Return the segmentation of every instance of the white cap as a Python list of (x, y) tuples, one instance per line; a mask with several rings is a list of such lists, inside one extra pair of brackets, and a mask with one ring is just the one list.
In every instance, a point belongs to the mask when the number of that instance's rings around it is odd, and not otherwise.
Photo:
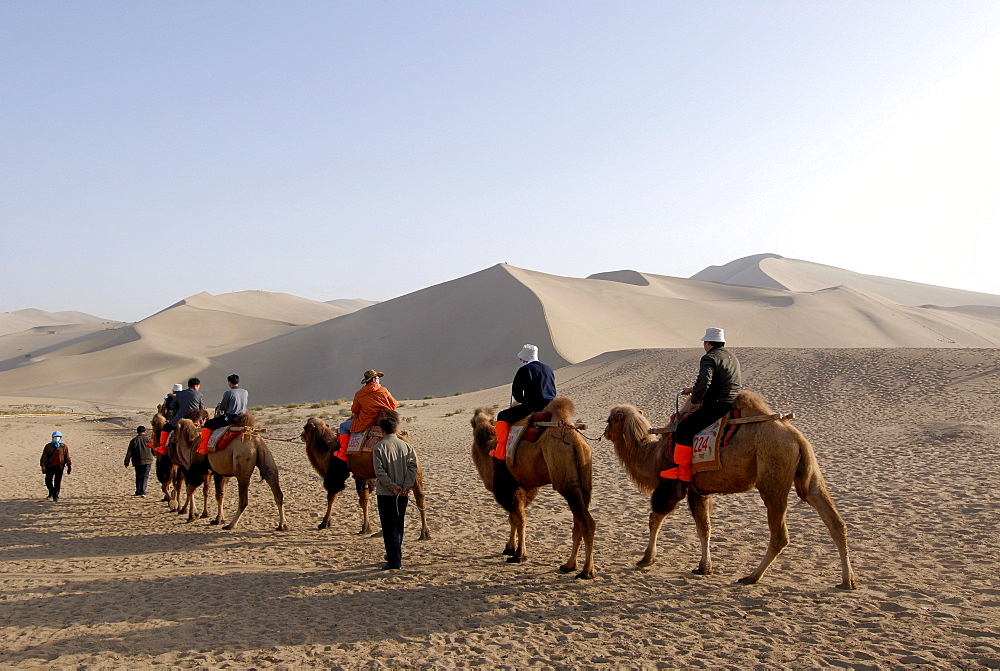
[(173, 393), (174, 392), (178, 392), (183, 390), (183, 386), (179, 383), (175, 383), (172, 388)]
[(726, 343), (724, 329), (715, 327), (709, 327), (706, 331), (705, 335), (702, 339), (703, 342), (719, 342)]
[(518, 355), (519, 359), (523, 361), (538, 361), (538, 349), (536, 346), (529, 344), (525, 344), (522, 348)]

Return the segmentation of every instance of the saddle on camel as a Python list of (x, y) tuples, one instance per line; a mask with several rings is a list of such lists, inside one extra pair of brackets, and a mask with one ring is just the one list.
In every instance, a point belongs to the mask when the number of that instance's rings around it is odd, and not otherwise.
[(531, 413), (528, 417), (514, 423), (510, 428), (506, 438), (505, 449), (500, 453), (505, 454), (504, 459), (510, 469), (517, 464), (517, 448), (522, 443), (536, 443), (546, 430), (558, 428), (563, 433), (569, 430), (585, 430), (589, 427), (584, 423), (575, 424), (561, 420), (553, 421), (553, 413), (549, 409)]

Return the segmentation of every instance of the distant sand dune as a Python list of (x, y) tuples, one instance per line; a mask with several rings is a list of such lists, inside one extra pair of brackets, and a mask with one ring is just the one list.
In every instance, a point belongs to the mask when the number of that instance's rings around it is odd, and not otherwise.
[(239, 372), (256, 405), (351, 397), (360, 384), (362, 371), (372, 367), (385, 372), (384, 384), (400, 399), (447, 395), (508, 384), (517, 368), (516, 354), (525, 342), (539, 346), (541, 359), (558, 368), (612, 351), (696, 346), (706, 326), (722, 326), (734, 348), (988, 348), (1000, 346), (1000, 297), (869, 276), (774, 255), (761, 255), (706, 269), (691, 279), (622, 270), (571, 279), (502, 264), (378, 304), (355, 299), (322, 303), (284, 294), (250, 291), (214, 296), (202, 292), (136, 323), (105, 332), (19, 334), (0, 339), (0, 387), (7, 396), (47, 397), (124, 404), (153, 404), (174, 384), (198, 375), (212, 404), (221, 397), (228, 373)]

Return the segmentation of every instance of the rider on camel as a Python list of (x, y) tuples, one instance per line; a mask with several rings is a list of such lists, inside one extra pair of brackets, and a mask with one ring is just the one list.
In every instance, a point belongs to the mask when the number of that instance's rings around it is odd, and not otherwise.
[(369, 369), (363, 375), (363, 387), (355, 394), (351, 409), (352, 416), (351, 418), (350, 433), (359, 433), (365, 431), (375, 424), (376, 417), (382, 409), (396, 410), (398, 404), (387, 388), (381, 385), (379, 378), (383, 377), (384, 373)]
[(521, 365), (512, 381), (511, 395), (518, 404), (499, 412), (495, 426), (496, 446), (491, 453), (496, 459), (506, 460), (506, 445), (510, 426), (535, 412), (543, 410), (557, 395), (554, 371), (550, 366), (538, 361), (538, 347), (527, 343), (518, 354)]
[(677, 479), (684, 482), (691, 482), (694, 437), (697, 433), (710, 426), (733, 409), (735, 399), (742, 386), (740, 365), (735, 355), (725, 348), (725, 334), (722, 328), (709, 327), (702, 339), (705, 352), (700, 361), (699, 371), (695, 384), (681, 391), (681, 395), (691, 395), (691, 403), (699, 407), (689, 416), (678, 423), (674, 436), (675, 443), (673, 457), (676, 467), (662, 471), (659, 475), (666, 479)]

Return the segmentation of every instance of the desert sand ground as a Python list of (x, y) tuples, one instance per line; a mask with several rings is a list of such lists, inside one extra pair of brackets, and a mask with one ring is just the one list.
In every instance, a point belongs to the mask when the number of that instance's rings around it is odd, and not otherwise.
[[(0, 418), (0, 667), (127, 668), (325, 667), (701, 667), (890, 668), (905, 665), (957, 668), (1000, 667), (1000, 549), (998, 475), (1000, 357), (997, 350), (739, 350), (747, 386), (762, 393), (777, 411), (797, 413), (796, 424), (812, 442), (833, 497), (847, 525), (859, 590), (840, 591), (837, 552), (814, 510), (793, 497), (789, 513), (790, 544), (757, 586), (736, 584), (761, 558), (768, 538), (763, 506), (755, 492), (716, 498), (713, 520), (714, 575), (694, 576), (699, 551), (693, 523), (683, 507), (663, 524), (658, 563), (645, 571), (634, 567), (646, 543), (648, 503), (627, 480), (607, 441), (593, 443), (595, 480), (592, 510), (597, 520), (597, 579), (585, 582), (556, 571), (570, 550), (571, 515), (558, 494), (546, 489), (530, 511), (528, 563), (508, 565), (500, 555), (506, 535), (505, 517), (477, 478), (469, 456), (471, 411), (478, 406), (506, 405), (507, 388), (404, 402), (400, 412), (424, 464), (432, 540), (418, 543), (415, 511), (409, 511), (402, 572), (383, 572), (381, 539), (359, 536), (360, 518), (353, 495), (339, 499), (333, 529), (316, 530), (326, 497), (296, 438), (306, 416), (343, 411), (343, 406), (280, 408), (260, 412), (281, 470), (290, 531), (275, 533), (276, 511), (266, 486), (256, 480), (239, 530), (225, 531), (200, 520), (188, 525), (154, 496), (132, 498), (132, 470), (122, 467), (125, 445), (150, 412), (88, 406), (73, 414)], [(574, 399), (589, 436), (600, 436), (609, 407), (633, 402), (660, 424), (670, 415), (676, 390), (691, 383), (699, 349), (614, 353), (558, 372), (560, 391)], [(58, 427), (73, 450), (74, 472), (64, 479), (62, 501), (48, 503), (37, 459), (51, 431)], [(226, 505), (230, 517), (237, 504), (231, 488)]]

